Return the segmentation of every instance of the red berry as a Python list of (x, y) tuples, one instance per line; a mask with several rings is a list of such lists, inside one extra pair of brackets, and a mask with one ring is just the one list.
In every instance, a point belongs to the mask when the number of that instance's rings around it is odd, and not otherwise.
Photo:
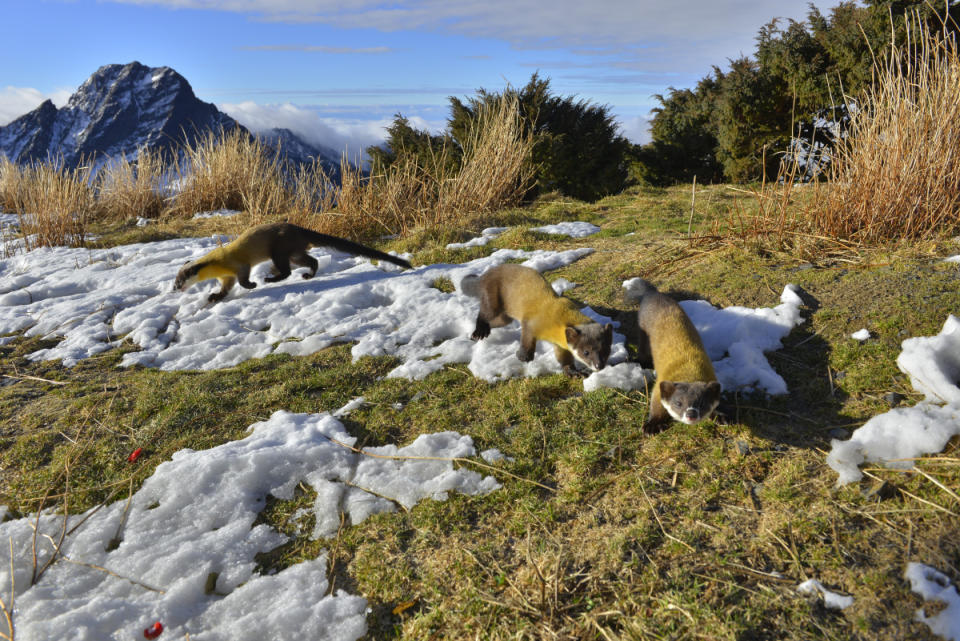
[(157, 621), (151, 626), (143, 630), (143, 636), (147, 639), (154, 639), (158, 637), (163, 631), (163, 626), (161, 622)]
[(142, 448), (138, 448), (131, 453), (128, 457), (128, 462), (131, 463), (135, 462), (142, 454)]

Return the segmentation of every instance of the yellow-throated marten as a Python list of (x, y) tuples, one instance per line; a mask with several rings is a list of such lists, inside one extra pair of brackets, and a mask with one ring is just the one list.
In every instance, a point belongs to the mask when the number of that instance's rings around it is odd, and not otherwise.
[(574, 375), (574, 358), (594, 370), (603, 369), (609, 356), (612, 339), (612, 324), (601, 325), (580, 312), (571, 300), (557, 295), (541, 274), (534, 269), (515, 264), (504, 264), (491, 269), (480, 276), (473, 275), (465, 277), (461, 284), (461, 292), (480, 299), (480, 309), (471, 340), (480, 340), (488, 336), (492, 327), (502, 327), (514, 320), (521, 322), (521, 345), (516, 354), (521, 361), (528, 362), (533, 359), (537, 340), (544, 340), (553, 343), (556, 357), (567, 375)]
[(628, 300), (639, 301), (638, 320), (638, 347), (641, 363), (651, 360), (657, 375), (649, 405), (649, 417), (644, 426), (645, 432), (655, 432), (665, 428), (671, 418), (691, 425), (711, 416), (719, 404), (721, 387), (698, 332), (682, 308), (671, 298), (658, 292), (654, 286), (639, 277), (624, 283)]
[(318, 261), (308, 254), (308, 249), (315, 246), (329, 247), (353, 254), (387, 261), (405, 268), (411, 268), (410, 263), (403, 259), (345, 239), (320, 233), (289, 223), (275, 223), (252, 227), (228, 244), (213, 250), (204, 256), (183, 266), (177, 274), (174, 289), (182, 291), (199, 281), (216, 278), (220, 281), (221, 289), (208, 297), (209, 302), (222, 301), (236, 282), (246, 289), (254, 289), (257, 285), (249, 280), (250, 270), (255, 264), (272, 259), (273, 267), (271, 275), (264, 279), (268, 282), (276, 282), (287, 278), (291, 272), (291, 262), (296, 265), (309, 268), (310, 272), (304, 275), (305, 279), (314, 276), (318, 267)]

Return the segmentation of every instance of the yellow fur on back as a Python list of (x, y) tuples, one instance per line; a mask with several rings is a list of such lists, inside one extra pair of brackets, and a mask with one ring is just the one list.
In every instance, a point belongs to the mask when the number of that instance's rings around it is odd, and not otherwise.
[(241, 264), (254, 265), (267, 260), (271, 258), (270, 251), (270, 243), (275, 234), (273, 230), (261, 226), (248, 229), (231, 242), (210, 252), (201, 259), (205, 262), (231, 264)]
[(651, 324), (646, 330), (650, 338), (651, 352), (658, 380), (683, 381), (712, 381), (717, 379), (711, 361), (707, 355), (698, 332), (682, 309), (678, 305), (660, 307)]
[(566, 326), (592, 323), (591, 319), (580, 312), (571, 300), (557, 295), (550, 285), (539, 273), (517, 265), (507, 264), (499, 267), (502, 278), (510, 281), (510, 286), (500, 288), (500, 294), (505, 312), (511, 317), (528, 324), (534, 336), (539, 340), (544, 340), (567, 349)]

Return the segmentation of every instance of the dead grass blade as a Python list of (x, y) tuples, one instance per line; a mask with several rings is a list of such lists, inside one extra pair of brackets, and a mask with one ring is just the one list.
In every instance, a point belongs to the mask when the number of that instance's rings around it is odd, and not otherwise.
[(831, 186), (813, 212), (813, 223), (822, 235), (873, 244), (890, 241), (931, 239), (956, 230), (960, 222), (960, 54), (955, 37), (946, 30), (937, 32), (924, 25), (917, 15), (907, 15), (907, 42), (892, 42), (888, 56), (874, 63), (874, 82), (852, 118), (850, 134), (836, 149), (830, 173)]

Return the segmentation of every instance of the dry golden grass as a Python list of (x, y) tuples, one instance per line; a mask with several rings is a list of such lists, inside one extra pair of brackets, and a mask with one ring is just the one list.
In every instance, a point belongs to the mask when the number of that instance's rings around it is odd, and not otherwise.
[(425, 166), (411, 156), (401, 154), (383, 174), (367, 177), (358, 169), (342, 164), (341, 189), (337, 195), (337, 209), (321, 217), (322, 232), (363, 238), (381, 235), (407, 234), (413, 230), (443, 225), (467, 227), (483, 214), (518, 203), (532, 184), (533, 170), (530, 160), (531, 138), (523, 134), (515, 99), (504, 98), (481, 114), (480, 123), (470, 140), (465, 142), (462, 166), (453, 174), (447, 168), (447, 149), (440, 151)]
[(128, 160), (125, 156), (101, 170), (97, 177), (98, 218), (110, 221), (118, 221), (141, 217), (153, 219), (160, 217), (168, 206), (164, 182), (166, 168), (162, 153), (143, 148), (138, 150), (135, 161)]
[[(402, 234), (442, 226), (471, 227), (481, 216), (518, 203), (532, 184), (534, 169), (530, 162), (531, 138), (522, 131), (515, 100), (504, 99), (480, 113), (479, 125), (464, 145), (463, 161), (458, 170), (451, 170), (445, 149), (425, 164), (404, 153), (384, 174), (371, 177), (342, 159), (340, 186), (333, 183), (319, 162), (294, 169), (285, 166), (278, 154), (241, 130), (210, 132), (185, 148), (171, 166), (164, 164), (162, 153), (141, 150), (135, 162), (125, 159), (105, 165), (95, 177), (89, 169), (67, 170), (57, 163), (41, 163), (25, 169), (5, 160), (0, 165), (0, 208), (36, 217), (36, 225), (21, 226), (22, 234), (36, 234), (27, 247), (83, 243), (85, 222), (94, 219), (113, 222), (137, 218), (185, 218), (202, 211), (226, 208), (244, 210), (247, 214), (236, 222), (245, 226), (283, 219), (327, 233), (359, 239)], [(167, 182), (178, 185), (177, 193), (166, 197)]]
[(239, 209), (249, 206), (254, 217), (261, 216), (265, 208), (276, 206), (284, 190), (283, 179), (279, 157), (263, 145), (259, 139), (252, 138), (243, 130), (236, 129), (229, 131), (209, 132), (198, 139), (194, 145), (185, 147), (183, 155), (175, 165), (173, 174), (178, 176), (180, 189), (168, 211), (169, 216), (191, 216), (198, 212), (224, 208)]
[(20, 228), (26, 251), (42, 246), (82, 246), (87, 235), (86, 227), (95, 214), (97, 206), (90, 167), (84, 166), (73, 169), (63, 168), (59, 162), (48, 162), (20, 168), (17, 202), (20, 215)]
[(916, 25), (916, 20), (908, 31), (908, 41), (902, 44), (892, 43), (890, 54), (874, 66), (874, 82), (853, 119), (849, 137), (836, 150), (836, 159), (831, 168), (831, 186), (813, 212), (813, 222), (822, 235), (868, 243), (905, 239), (913, 240), (928, 239), (956, 230), (960, 221), (960, 54), (955, 38)]
[(19, 197), (23, 171), (21, 167), (11, 161), (5, 156), (0, 157), (0, 209), (10, 212), (18, 212), (21, 208), (20, 197)]

